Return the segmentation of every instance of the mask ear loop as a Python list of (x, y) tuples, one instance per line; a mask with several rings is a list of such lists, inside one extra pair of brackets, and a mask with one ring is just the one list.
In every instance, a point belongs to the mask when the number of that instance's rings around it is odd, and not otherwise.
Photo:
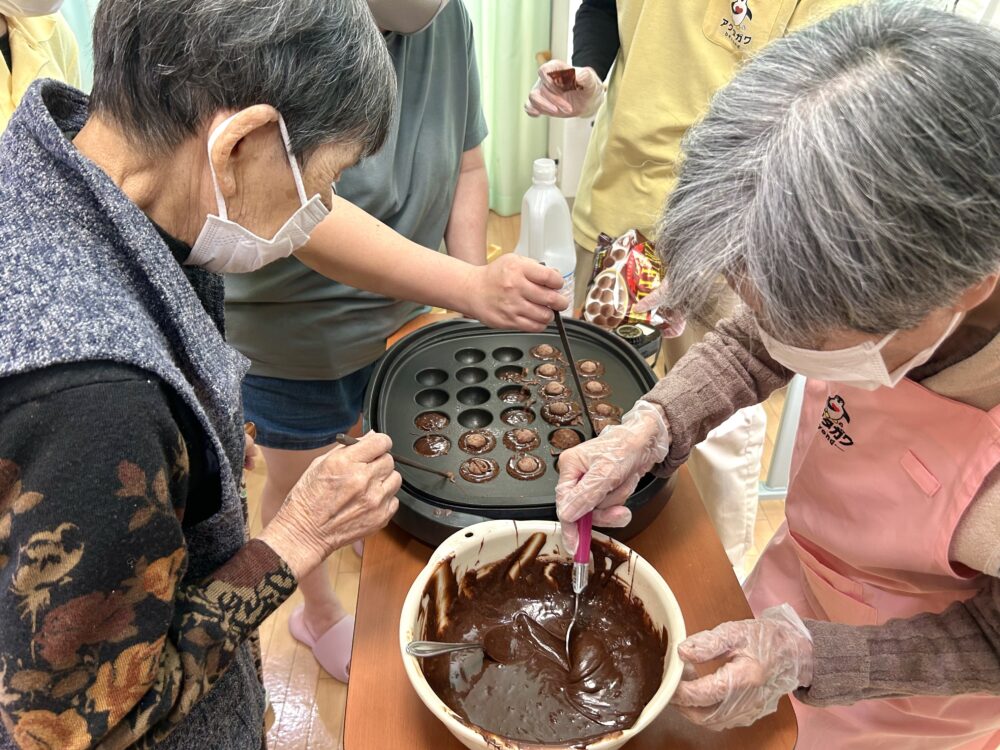
[(300, 201), (300, 205), (305, 206), (308, 202), (305, 192), (303, 181), (297, 160), (292, 150), (290, 139), (284, 119), (279, 113), (278, 121), (286, 152), (292, 171), (293, 177)]
[(208, 140), (208, 160), (215, 194), (217, 202), (218, 216), (223, 220), (228, 221), (228, 214), (224, 198), (219, 185), (217, 175), (212, 157), (212, 150), (218, 138), (224, 130), (236, 117), (238, 113), (231, 116), (225, 120), (213, 131)]

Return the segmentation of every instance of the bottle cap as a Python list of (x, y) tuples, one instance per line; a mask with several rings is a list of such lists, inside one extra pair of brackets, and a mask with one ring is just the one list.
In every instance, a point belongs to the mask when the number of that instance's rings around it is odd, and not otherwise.
[(546, 158), (534, 160), (533, 167), (533, 182), (537, 184), (555, 184), (557, 177), (557, 166), (554, 160)]

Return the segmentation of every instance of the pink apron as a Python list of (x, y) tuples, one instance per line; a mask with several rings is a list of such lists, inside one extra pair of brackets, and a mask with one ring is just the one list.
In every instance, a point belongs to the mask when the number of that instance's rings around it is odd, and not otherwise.
[[(859, 625), (873, 625), (923, 612), (939, 612), (976, 594), (982, 585), (982, 576), (953, 568), (948, 550), (959, 521), (990, 471), (1000, 462), (1000, 406), (988, 412), (945, 398), (908, 379), (893, 389), (867, 391), (810, 380), (795, 447), (785, 523), (768, 546), (744, 587), (755, 614), (786, 601), (803, 617)], [(799, 725), (798, 750), (994, 750), (1000, 747), (1000, 698), (980, 695), (862, 701), (852, 706), (817, 709), (793, 700)]]

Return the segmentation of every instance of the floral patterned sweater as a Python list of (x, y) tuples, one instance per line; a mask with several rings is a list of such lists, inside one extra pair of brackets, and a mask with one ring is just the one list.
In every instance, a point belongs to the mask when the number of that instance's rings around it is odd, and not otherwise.
[(153, 746), (169, 734), (228, 667), (235, 651), (294, 590), (295, 580), (284, 562), (265, 544), (253, 540), (205, 580), (184, 581), (187, 557), (183, 528), (213, 515), (220, 502), (219, 477), (192, 415), (164, 383), (138, 369), (111, 363), (61, 365), (0, 381), (0, 718), (17, 747), (34, 750), (70, 750)]

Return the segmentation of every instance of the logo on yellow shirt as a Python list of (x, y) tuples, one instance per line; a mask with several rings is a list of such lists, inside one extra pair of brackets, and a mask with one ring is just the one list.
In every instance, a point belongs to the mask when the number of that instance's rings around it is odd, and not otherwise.
[(736, 0), (731, 4), (733, 25), (742, 28), (745, 21), (751, 21), (753, 17), (752, 11), (749, 7), (749, 0)]

